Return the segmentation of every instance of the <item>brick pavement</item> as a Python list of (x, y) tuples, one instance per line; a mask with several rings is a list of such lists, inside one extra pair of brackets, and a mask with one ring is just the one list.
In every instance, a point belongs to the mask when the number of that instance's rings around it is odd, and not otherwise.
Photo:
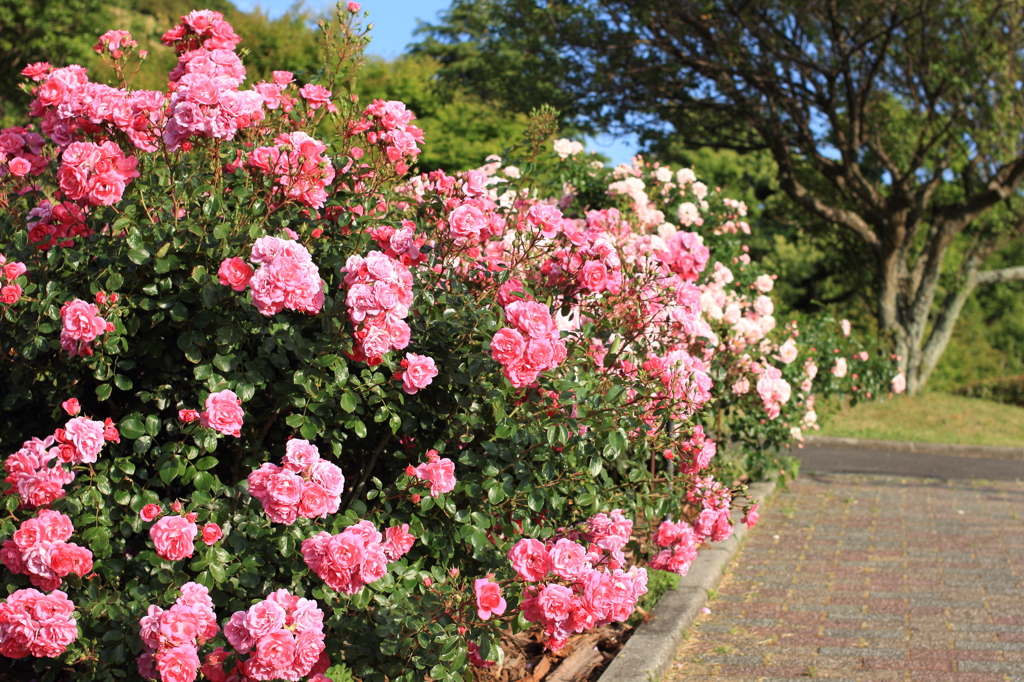
[(774, 498), (747, 540), (709, 605), (712, 613), (699, 617), (663, 682), (741, 682), (822, 679), (864, 682), (914, 681), (931, 682), (1024, 682), (1024, 484), (1017, 482), (956, 482), (844, 474), (804, 476)]

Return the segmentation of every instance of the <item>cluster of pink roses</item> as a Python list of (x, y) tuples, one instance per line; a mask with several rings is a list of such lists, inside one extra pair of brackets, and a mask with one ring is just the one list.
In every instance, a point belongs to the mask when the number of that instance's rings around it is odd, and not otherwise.
[(54, 437), (59, 444), (58, 455), (63, 462), (73, 464), (90, 464), (96, 462), (98, 455), (106, 442), (120, 442), (120, 433), (109, 417), (102, 422), (82, 417), (74, 417), (67, 422), (64, 428), (58, 428), (55, 432)]
[(88, 142), (73, 142), (64, 149), (61, 158), (62, 162), (57, 175), (58, 184), (68, 199), (90, 206), (112, 206), (120, 201), (128, 183), (140, 175), (136, 169), (138, 160), (135, 156), (127, 156), (114, 142), (105, 141), (99, 144)]
[(406, 470), (407, 475), (429, 483), (431, 496), (435, 498), (444, 493), (451, 492), (454, 488), (457, 481), (454, 475), (454, 464), (449, 458), (440, 458), (437, 450), (431, 449), (426, 452), (427, 462), (421, 464), (414, 468), (410, 465)]
[(654, 536), (654, 543), (664, 549), (651, 559), (650, 566), (655, 569), (678, 573), (685, 576), (690, 566), (697, 556), (697, 550), (700, 543), (691, 526), (685, 522), (676, 523), (666, 520), (659, 527)]
[(348, 290), (346, 298), (350, 320), (356, 328), (354, 350), (351, 357), (357, 361), (365, 361), (371, 366), (379, 365), (386, 353), (393, 349), (403, 349), (408, 345), (410, 338), (410, 328), (405, 321), (412, 303), (412, 273), (404, 264), (378, 251), (372, 251), (364, 258), (357, 255), (350, 256), (342, 270), (346, 273), (344, 279)]
[(12, 573), (27, 575), (32, 584), (48, 592), (60, 587), (64, 577), (72, 573), (83, 576), (92, 571), (92, 553), (87, 549), (66, 541), (75, 533), (70, 517), (52, 510), (42, 509), (37, 517), (28, 519), (22, 523), (11, 539), (4, 541), (0, 554), (0, 560)]
[(331, 161), (325, 154), (327, 146), (304, 132), (283, 133), (275, 139), (275, 146), (255, 148), (249, 155), (249, 166), (275, 178), (275, 190), (281, 191), (286, 198), (314, 208), (322, 208), (327, 198), (325, 187), (334, 180), (335, 171)]
[(130, 32), (123, 30), (110, 30), (98, 37), (97, 43), (93, 48), (98, 55), (108, 51), (114, 59), (120, 59), (123, 55), (122, 50), (128, 50), (138, 46), (138, 42), (131, 36)]
[(364, 111), (363, 118), (351, 127), (349, 135), (365, 132), (368, 143), (382, 148), (388, 161), (392, 163), (397, 174), (404, 175), (408, 169), (408, 163), (412, 162), (421, 151), (417, 145), (423, 142), (423, 131), (410, 123), (415, 119), (414, 114), (406, 108), (405, 104), (399, 101), (374, 100)]
[(36, 438), (25, 442), (21, 448), (6, 459), (4, 467), (8, 475), (4, 481), (12, 486), (5, 492), (19, 495), (22, 507), (39, 507), (48, 505), (65, 494), (64, 487), (75, 479), (75, 473), (63, 466), (59, 457), (59, 448), (51, 447), (56, 440), (52, 435), (43, 440)]
[(264, 316), (271, 316), (286, 309), (312, 314), (320, 312), (324, 301), (323, 282), (308, 250), (294, 239), (284, 239), (272, 236), (265, 236), (256, 240), (251, 250), (250, 259), (260, 266), (255, 272), (243, 259), (235, 257), (225, 260), (221, 265), (218, 273), (221, 284), (230, 286), (236, 291), (244, 291), (247, 286), (250, 290), (253, 303)]
[(621, 261), (612, 243), (605, 236), (596, 236), (575, 228), (571, 220), (563, 232), (574, 248), (561, 248), (555, 251), (541, 267), (541, 271), (546, 277), (549, 286), (558, 286), (571, 278), (583, 290), (596, 294), (607, 292), (611, 294), (619, 294), (622, 288), (622, 266)]
[(372, 583), (384, 576), (388, 563), (396, 561), (407, 553), (415, 542), (407, 524), (386, 529), (383, 536), (370, 521), (363, 520), (336, 535), (324, 532), (303, 541), (301, 548), (306, 565), (336, 591), (350, 595), (359, 592), (364, 585)]
[(696, 233), (683, 231), (676, 231), (665, 239), (665, 249), (657, 254), (660, 259), (668, 268), (688, 281), (696, 281), (705, 268), (710, 255), (709, 249), (704, 245), (702, 237)]
[[(545, 544), (535, 539), (523, 539), (516, 543), (508, 555), (513, 568), (522, 580), (532, 583), (547, 582), (542, 585), (529, 585), (524, 591), (521, 607), (525, 620), (543, 625), (549, 649), (558, 650), (563, 646), (570, 635), (612, 622), (624, 622), (635, 609), (637, 600), (647, 592), (647, 570), (635, 566), (624, 572), (622, 551), (632, 531), (632, 523), (616, 510), (609, 516), (600, 514), (587, 521), (588, 532), (571, 534)], [(571, 537), (587, 542), (587, 547), (575, 541)]]
[(286, 453), (280, 466), (266, 462), (258, 469), (251, 472), (248, 478), (250, 495), (259, 500), (271, 521), (291, 525), (300, 515), (304, 518), (321, 518), (338, 511), (345, 480), (341, 469), (334, 464), (321, 458), (317, 447), (308, 441), (300, 439), (290, 439), (286, 445)]
[(241, 40), (219, 12), (198, 9), (183, 17), (181, 23), (164, 34), (161, 39), (164, 44), (173, 46), (178, 54), (178, 64), (168, 76), (172, 90), (163, 137), (165, 143), (171, 151), (182, 147), (187, 139), (195, 135), (212, 138), (231, 140), (238, 131), (264, 119), (263, 97), (257, 90), (241, 91), (237, 88), (245, 78), (246, 71), (234, 49)]
[(72, 616), (75, 606), (64, 591), (56, 590), (47, 596), (34, 589), (19, 589), (8, 596), (5, 602), (0, 603), (0, 654), (10, 658), (22, 658), (27, 656), (55, 658), (63, 654), (68, 646), (77, 638), (77, 622)]
[(376, 226), (370, 232), (371, 237), (377, 242), (379, 247), (388, 257), (398, 260), (407, 267), (424, 263), (427, 259), (427, 254), (420, 250), (426, 242), (425, 237), (415, 237), (415, 224), (408, 220), (403, 220), (399, 229), (389, 226)]
[(0, 304), (8, 305), (12, 305), (18, 301), (21, 297), (23, 292), (22, 287), (16, 282), (17, 278), (25, 274), (27, 269), (24, 263), (14, 261), (8, 262), (2, 253), (0, 256), (0, 273), (7, 284), (0, 288)]
[(683, 349), (679, 348), (668, 352), (663, 356), (652, 355), (644, 362), (643, 367), (651, 376), (656, 377), (661, 381), (669, 397), (677, 402), (677, 409), (674, 413), (673, 419), (687, 419), (711, 399), (712, 380), (708, 372), (710, 368), (701, 358), (693, 356)]
[(500, 329), (491, 340), (491, 356), (502, 365), (504, 374), (514, 387), (523, 388), (534, 382), (541, 372), (556, 368), (566, 357), (566, 346), (547, 306), (534, 301), (516, 299), (505, 305), (505, 318), (510, 327)]
[(715, 442), (707, 438), (702, 425), (696, 425), (687, 439), (678, 444), (683, 456), (679, 464), (681, 473), (690, 474), (697, 474), (708, 466), (711, 459), (716, 455), (717, 449)]
[[(502, 233), (505, 228), (505, 218), (496, 210), (498, 205), (485, 194), (472, 195), (478, 188), (471, 181), (464, 184), (464, 190), (470, 197), (463, 200), (449, 213), (447, 221), (452, 242), (460, 246), (474, 246)], [(468, 180), (474, 180), (474, 176), (470, 175)], [(483, 192), (483, 186), (478, 189)]]
[(0, 178), (4, 178), (9, 174), (17, 178), (40, 175), (47, 167), (49, 161), (41, 155), (45, 140), (42, 136), (26, 127), (12, 127), (0, 129)]
[(403, 382), (403, 391), (409, 395), (413, 395), (430, 384), (432, 380), (438, 373), (435, 362), (432, 358), (412, 353), (407, 353), (406, 358), (401, 361), (400, 365), (402, 369), (395, 372), (394, 378)]
[(756, 389), (762, 400), (769, 419), (775, 419), (781, 413), (781, 405), (786, 403), (791, 396), (792, 390), (791, 386), (782, 376), (781, 370), (770, 365), (764, 365), (761, 375), (756, 384)]
[(157, 605), (151, 605), (146, 615), (140, 621), (140, 634), (145, 650), (137, 661), (140, 674), (147, 680), (159, 680), (163, 682), (191, 682), (195, 680), (200, 666), (198, 651), (203, 644), (217, 635), (220, 630), (208, 590), (205, 586), (189, 581), (181, 587), (181, 595), (169, 609), (164, 610)]
[(53, 205), (49, 200), (42, 200), (39, 205), (31, 210), (26, 218), (29, 240), (37, 249), (45, 251), (56, 245), (67, 247), (74, 245), (73, 238), (87, 236), (93, 233), (85, 224), (85, 213), (81, 207), (70, 201), (63, 201)]
[(272, 593), (264, 600), (252, 606), (246, 611), (235, 612), (224, 626), (224, 633), (231, 646), (240, 654), (250, 653), (249, 658), (241, 664), (242, 673), (255, 680), (287, 680), (295, 682), (309, 674), (325, 649), (323, 627), (324, 613), (318, 607), (317, 602), (292, 595), (284, 588)]

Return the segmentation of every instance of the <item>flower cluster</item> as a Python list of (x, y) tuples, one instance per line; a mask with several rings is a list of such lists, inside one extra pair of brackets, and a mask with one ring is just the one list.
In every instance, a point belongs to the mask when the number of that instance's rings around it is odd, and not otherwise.
[(222, 264), (219, 273), (221, 283), (230, 286), (238, 292), (249, 286), (253, 303), (259, 312), (266, 316), (271, 316), (286, 309), (312, 314), (319, 313), (325, 299), (323, 291), (324, 284), (308, 250), (294, 239), (286, 239), (270, 236), (265, 236), (256, 240), (251, 250), (250, 260), (260, 266), (255, 272), (239, 258), (229, 259)]
[(259, 500), (271, 521), (291, 525), (300, 515), (304, 518), (321, 518), (338, 511), (345, 480), (340, 468), (328, 461), (321, 458), (317, 447), (306, 440), (292, 439), (287, 442), (285, 455), (280, 466), (266, 462), (258, 469), (250, 473), (248, 479), (250, 495)]
[(112, 206), (120, 201), (127, 185), (140, 174), (136, 169), (138, 159), (134, 156), (127, 156), (114, 142), (105, 141), (99, 144), (88, 142), (74, 142), (65, 148), (61, 157), (62, 162), (57, 175), (58, 184), (68, 199), (90, 206)]
[(80, 299), (75, 299), (64, 304), (61, 309), (62, 329), (60, 336), (61, 347), (68, 352), (71, 357), (86, 357), (94, 354), (91, 344), (100, 335), (109, 331), (113, 331), (113, 325), (109, 323), (101, 316), (96, 306)]
[(657, 546), (665, 548), (650, 560), (650, 566), (655, 569), (678, 573), (685, 576), (691, 564), (697, 556), (697, 549), (700, 544), (692, 528), (688, 523), (681, 521), (677, 523), (670, 521), (663, 521), (654, 536), (654, 541)]
[(334, 180), (335, 170), (329, 158), (324, 155), (327, 149), (326, 145), (303, 132), (299, 131), (280, 135), (275, 140), (275, 146), (258, 147), (249, 154), (248, 166), (259, 169), (263, 174), (273, 176), (277, 191), (281, 191), (286, 198), (310, 207), (321, 208), (328, 197), (325, 188)]
[(3, 254), (0, 255), (0, 281), (6, 281), (6, 284), (0, 288), (0, 304), (7, 305), (12, 305), (20, 300), (23, 292), (22, 288), (16, 281), (18, 278), (26, 273), (27, 269), (24, 263), (14, 261), (8, 262)]
[(377, 242), (379, 247), (388, 257), (398, 260), (407, 267), (424, 263), (427, 259), (427, 254), (421, 250), (427, 240), (422, 236), (416, 237), (415, 225), (412, 221), (403, 220), (399, 229), (384, 225), (373, 228), (370, 232), (371, 237)]
[(172, 89), (163, 139), (170, 151), (182, 147), (191, 136), (199, 136), (228, 140), (232, 139), (238, 131), (264, 119), (264, 99), (258, 90), (241, 91), (237, 88), (245, 78), (246, 71), (234, 49), (241, 40), (220, 13), (208, 10), (197, 10), (182, 18), (181, 23), (163, 35), (162, 42), (175, 48), (179, 63), (169, 76)]
[(415, 539), (408, 531), (408, 525), (388, 528), (383, 536), (369, 521), (363, 520), (336, 535), (324, 532), (303, 541), (301, 549), (306, 565), (336, 591), (350, 595), (359, 592), (364, 585), (372, 583), (384, 576), (387, 565), (405, 555), (413, 546)]
[(379, 365), (386, 353), (393, 349), (403, 349), (408, 345), (410, 338), (410, 328), (405, 321), (412, 303), (412, 273), (403, 263), (378, 251), (371, 251), (365, 258), (355, 255), (349, 257), (343, 270), (345, 274), (344, 281), (348, 289), (346, 299), (350, 320), (356, 328), (354, 349), (352, 356), (355, 361), (364, 361), (371, 366)]
[(535, 381), (541, 372), (556, 368), (566, 357), (566, 346), (547, 306), (534, 301), (514, 300), (505, 305), (505, 319), (512, 326), (500, 329), (491, 340), (491, 356), (502, 365), (505, 376), (516, 389), (526, 387)]
[(59, 457), (59, 448), (51, 447), (56, 440), (52, 435), (43, 440), (36, 438), (25, 442), (19, 450), (8, 457), (4, 465), (7, 475), (5, 482), (12, 486), (5, 492), (20, 495), (20, 505), (24, 507), (36, 507), (47, 506), (65, 494), (64, 486), (72, 482), (76, 474), (63, 466)]
[(667, 267), (688, 281), (695, 282), (705, 268), (710, 255), (709, 249), (704, 245), (702, 237), (696, 233), (683, 231), (674, 232), (664, 240), (665, 247), (663, 251), (658, 252), (658, 256)]
[(407, 475), (429, 483), (431, 496), (435, 498), (441, 494), (453, 491), (457, 480), (454, 475), (454, 464), (449, 458), (440, 458), (436, 450), (431, 449), (426, 452), (427, 461), (414, 468), (410, 465), (406, 471)]
[(85, 237), (92, 233), (85, 222), (85, 213), (81, 207), (70, 201), (59, 202), (55, 205), (47, 200), (42, 200), (39, 205), (29, 212), (26, 219), (28, 227), (28, 239), (40, 250), (47, 250), (56, 245), (67, 247), (74, 245), (73, 237)]
[(715, 442), (707, 438), (702, 425), (695, 425), (689, 438), (679, 443), (679, 448), (683, 456), (679, 464), (681, 473), (690, 474), (697, 474), (709, 465), (711, 459), (715, 456), (717, 449)]
[(66, 423), (64, 428), (56, 430), (54, 436), (59, 445), (58, 455), (63, 462), (73, 464), (90, 464), (96, 462), (105, 442), (120, 442), (120, 436), (111, 419), (107, 418), (104, 422), (89, 419), (85, 417), (74, 417)]
[(647, 570), (633, 566), (628, 572), (622, 569), (622, 550), (632, 530), (632, 524), (617, 510), (609, 517), (601, 513), (588, 521), (589, 532), (570, 534), (587, 543), (587, 547), (568, 537), (549, 540), (547, 545), (535, 539), (523, 539), (515, 544), (508, 556), (519, 578), (530, 583), (545, 583), (526, 587), (520, 605), (524, 619), (543, 625), (548, 648), (558, 651), (565, 643), (570, 635), (613, 622), (623, 622), (634, 612), (638, 598), (647, 592)]
[(131, 36), (130, 32), (123, 30), (111, 30), (98, 37), (97, 43), (93, 48), (97, 54), (101, 54), (106, 51), (115, 59), (120, 59), (123, 55), (123, 50), (128, 50), (138, 46), (138, 42)]
[(781, 413), (781, 406), (790, 400), (792, 390), (790, 385), (782, 376), (781, 370), (770, 365), (765, 365), (757, 382), (756, 389), (762, 400), (769, 419), (775, 419)]
[(421, 151), (417, 145), (423, 142), (423, 131), (410, 123), (415, 119), (414, 114), (406, 108), (405, 104), (399, 101), (374, 100), (364, 111), (362, 119), (352, 124), (348, 132), (349, 136), (365, 132), (368, 144), (380, 146), (388, 160), (392, 164), (399, 177), (407, 172), (408, 166)]
[(92, 571), (92, 553), (87, 549), (67, 541), (75, 531), (69, 516), (43, 508), (37, 517), (28, 519), (22, 523), (11, 539), (4, 541), (0, 554), (0, 560), (12, 573), (27, 575), (32, 584), (47, 592), (57, 589), (61, 586), (63, 578), (72, 573), (83, 576)]
[(243, 424), (244, 412), (241, 406), (241, 401), (233, 391), (227, 389), (209, 394), (205, 401), (205, 410), (198, 414), (201, 425), (207, 428), (211, 428), (225, 435), (240, 437), (240, 431)]
[(75, 606), (64, 591), (56, 590), (47, 596), (34, 589), (19, 589), (8, 596), (6, 601), (0, 604), (0, 654), (10, 658), (22, 658), (27, 656), (55, 658), (63, 654), (68, 646), (78, 637), (77, 622), (72, 616)]
[(140, 621), (140, 635), (145, 650), (138, 660), (139, 673), (147, 680), (159, 680), (163, 682), (190, 682), (196, 678), (200, 663), (198, 651), (203, 644), (217, 635), (220, 630), (208, 590), (205, 586), (189, 581), (181, 587), (181, 595), (169, 609), (165, 610), (156, 605), (150, 605), (147, 614)]
[(224, 633), (231, 646), (240, 654), (250, 654), (248, 659), (241, 665), (243, 674), (255, 680), (287, 680), (295, 682), (309, 674), (324, 650), (323, 611), (318, 608), (317, 602), (291, 595), (284, 588), (272, 593), (264, 600), (252, 606), (246, 611), (235, 612), (224, 626)]
[(39, 175), (48, 167), (48, 160), (41, 155), (45, 140), (42, 136), (26, 127), (11, 127), (0, 129), (0, 179), (9, 175), (19, 178)]

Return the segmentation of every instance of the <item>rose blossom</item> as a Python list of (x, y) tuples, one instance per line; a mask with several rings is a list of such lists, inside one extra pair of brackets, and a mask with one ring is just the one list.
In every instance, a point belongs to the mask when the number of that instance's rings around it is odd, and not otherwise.
[(223, 390), (209, 395), (205, 402), (205, 410), (199, 415), (202, 426), (214, 429), (222, 434), (240, 437), (240, 431), (243, 421), (244, 412), (240, 406), (241, 401), (232, 390)]
[(548, 575), (550, 568), (550, 558), (547, 550), (541, 542), (535, 539), (524, 538), (517, 542), (510, 551), (508, 555), (513, 568), (519, 577), (530, 582), (536, 582), (542, 580)]
[(492, 614), (497, 615), (502, 615), (506, 608), (506, 601), (501, 595), (501, 587), (496, 583), (492, 582), (487, 578), (483, 578), (474, 580), (474, 588), (476, 599), (478, 616), (483, 620), (488, 620)]
[(213, 545), (223, 537), (222, 531), (218, 524), (214, 523), (206, 523), (202, 529), (202, 540), (207, 545)]
[(432, 358), (412, 353), (408, 353), (402, 364), (404, 369), (402, 373), (403, 391), (412, 396), (430, 384), (433, 378), (438, 375), (435, 362)]
[(163, 512), (158, 504), (147, 504), (140, 510), (139, 514), (143, 521), (150, 522), (157, 518)]
[(254, 273), (253, 268), (242, 259), (238, 257), (225, 259), (221, 264), (218, 271), (219, 282), (223, 285), (229, 286), (235, 291), (239, 292), (243, 291), (247, 288)]
[(162, 517), (150, 528), (150, 535), (153, 540), (157, 555), (168, 561), (177, 561), (193, 555), (194, 551), (194, 541), (198, 531), (197, 525), (183, 517), (175, 515)]

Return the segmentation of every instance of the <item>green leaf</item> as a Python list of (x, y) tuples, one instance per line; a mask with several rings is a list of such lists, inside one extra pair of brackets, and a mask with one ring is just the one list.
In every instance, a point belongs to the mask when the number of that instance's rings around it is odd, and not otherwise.
[(207, 472), (203, 471), (196, 475), (192, 483), (197, 490), (204, 491), (208, 490), (213, 485), (214, 479), (213, 475)]
[[(124, 375), (116, 374), (114, 377), (114, 383), (120, 390), (129, 391), (132, 387), (132, 381)], [(109, 385), (107, 395), (109, 396)], [(99, 390), (97, 388), (97, 394), (99, 394)]]
[(357, 405), (355, 398), (351, 392), (346, 391), (342, 395), (340, 403), (342, 408), (347, 412), (351, 413), (355, 411)]
[(112, 387), (108, 384), (101, 384), (96, 387), (96, 395), (100, 401), (106, 401), (110, 396), (112, 392)]
[(144, 264), (150, 257), (150, 253), (144, 249), (132, 249), (128, 251), (128, 258), (134, 263), (138, 265)]
[(141, 420), (136, 415), (132, 415), (121, 420), (119, 424), (119, 431), (122, 436), (132, 440), (139, 438), (145, 434), (145, 429)]
[(159, 433), (161, 422), (160, 418), (155, 415), (148, 415), (145, 420), (145, 430), (147, 434), (155, 438)]
[(220, 462), (217, 458), (211, 456), (207, 456), (202, 458), (195, 463), (195, 467), (200, 471), (205, 471), (214, 467)]

